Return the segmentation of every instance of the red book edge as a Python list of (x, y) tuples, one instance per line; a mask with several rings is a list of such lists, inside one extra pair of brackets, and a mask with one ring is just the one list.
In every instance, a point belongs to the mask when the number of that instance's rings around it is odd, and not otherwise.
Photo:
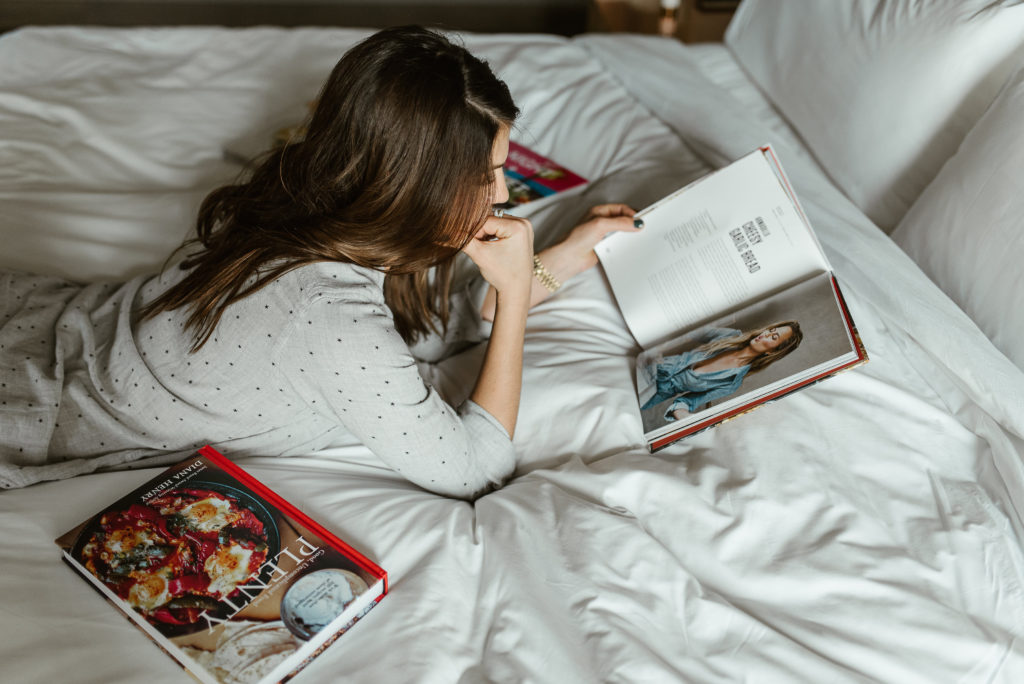
[(713, 427), (739, 415), (755, 409), (764, 404), (801, 389), (840, 372), (861, 364), (869, 360), (848, 310), (845, 300), (840, 291), (835, 276), (831, 274), (831, 284), (838, 300), (845, 323), (853, 339), (857, 357), (849, 362), (824, 372), (793, 385), (782, 388), (753, 402), (742, 405), (726, 413), (712, 417), (692, 425), (678, 432), (668, 434), (650, 443), (650, 450), (653, 452), (692, 434)]
[[(561, 183), (565, 187), (559, 188), (559, 192), (573, 188), (588, 182), (588, 180), (560, 163), (551, 159), (520, 143), (510, 140), (509, 143), (510, 154), (515, 153), (519, 153), (532, 159), (544, 168), (554, 168), (566, 172), (567, 176)], [(507, 166), (513, 166), (518, 167), (518, 164), (514, 161)], [(512, 169), (513, 173), (519, 172)]]
[(360, 567), (373, 576), (383, 580), (383, 592), (374, 600), (378, 603), (388, 591), (388, 579), (387, 572), (291, 504), (239, 466), (224, 456), (209, 444), (198, 449), (198, 453), (215, 463), (223, 470), (227, 472), (285, 513), (295, 519), (303, 525), (322, 537), (325, 541), (350, 558)]

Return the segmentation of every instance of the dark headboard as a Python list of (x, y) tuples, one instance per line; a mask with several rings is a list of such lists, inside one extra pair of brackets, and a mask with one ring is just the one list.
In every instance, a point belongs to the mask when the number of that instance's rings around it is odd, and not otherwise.
[(448, 0), (295, 0), (92, 0), (0, 0), (0, 31), (28, 25), (83, 25), (130, 26), (216, 25), (237, 27), (254, 25), (376, 27), (413, 23), (456, 30), (487, 32), (529, 32), (571, 35), (583, 32), (586, 28), (588, 0)]

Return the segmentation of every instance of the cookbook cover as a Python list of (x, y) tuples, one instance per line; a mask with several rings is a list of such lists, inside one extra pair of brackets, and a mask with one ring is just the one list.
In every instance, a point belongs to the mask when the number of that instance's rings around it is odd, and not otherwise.
[(198, 680), (218, 684), (249, 684), (284, 681), (292, 676), (373, 607), (387, 591), (387, 575), (381, 568), (298, 510), (208, 445), (188, 459), (161, 473), (56, 540), (67, 562)]

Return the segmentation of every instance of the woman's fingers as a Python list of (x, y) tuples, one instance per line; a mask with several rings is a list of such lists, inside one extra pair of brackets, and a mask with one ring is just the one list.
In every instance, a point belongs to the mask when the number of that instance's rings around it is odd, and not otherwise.
[(506, 289), (520, 288), (524, 285), (528, 288), (532, 273), (533, 236), (532, 225), (524, 218), (505, 216), (488, 218), (485, 223), (463, 250), (480, 269), (482, 276), (500, 292)]
[(531, 227), (528, 221), (523, 218), (505, 214), (499, 216), (489, 216), (474, 237), (477, 240), (488, 242), (507, 238), (512, 236), (514, 231), (520, 230), (524, 223), (527, 227)]
[(612, 217), (625, 216), (629, 217), (633, 216), (636, 212), (632, 207), (622, 203), (610, 203), (593, 206), (589, 211), (588, 218), (605, 217)]
[(584, 224), (587, 228), (590, 235), (595, 244), (609, 234), (613, 232), (636, 232), (642, 229), (642, 223), (638, 226), (631, 215), (621, 215), (614, 217), (598, 217)]

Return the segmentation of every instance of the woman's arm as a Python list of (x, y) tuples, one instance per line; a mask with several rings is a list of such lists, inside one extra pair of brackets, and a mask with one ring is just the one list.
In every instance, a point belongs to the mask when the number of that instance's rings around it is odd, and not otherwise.
[(747, 370), (742, 370), (728, 379), (725, 379), (702, 391), (690, 391), (679, 396), (667, 410), (664, 417), (668, 422), (679, 418), (675, 416), (675, 410), (685, 409), (687, 414), (696, 412), (710, 402), (733, 394), (740, 386)]
[(672, 417), (676, 420), (680, 420), (691, 414), (690, 412), (686, 407), (682, 407), (671, 410)]
[[(330, 431), (332, 423), (344, 427), (400, 475), (428, 490), (452, 497), (473, 498), (503, 483), (516, 468), (515, 452), (507, 429), (494, 415), (471, 400), (454, 408), (423, 380), (410, 350), (395, 329), (393, 316), (386, 304), (377, 279), (349, 273), (348, 265), (337, 265), (335, 279), (301, 311), (280, 315), (288, 323), (287, 330), (272, 332), (280, 343), (271, 361), (283, 388), (291, 387), (300, 401), (282, 395), (277, 404), (290, 406), (300, 424), (315, 415), (322, 417), (321, 430)], [(254, 392), (253, 402), (263, 400)], [(282, 305), (291, 308), (291, 300)]]
[(521, 393), (523, 350), (526, 319), (530, 304), (528, 295), (525, 291), (520, 293), (497, 293), (493, 330), (488, 343), (482, 368), (471, 396), (472, 400), (491, 414), (504, 426), (510, 437), (514, 435)]
[(481, 371), (470, 399), (488, 412), (504, 426), (510, 437), (514, 435), (521, 393), (523, 348), (527, 313), (531, 303), (533, 233), (531, 224), (524, 219), (513, 217), (502, 218), (492, 217), (464, 250), (480, 269), (483, 276), (491, 285), (489, 295), (493, 292), (492, 319), (494, 323)]
[[(597, 258), (594, 247), (606, 234), (617, 231), (635, 232), (640, 229), (633, 222), (634, 209), (622, 204), (606, 204), (593, 207), (578, 226), (574, 228), (564, 240), (538, 253), (538, 257), (546, 269), (558, 282), (562, 283), (597, 264)], [(529, 307), (534, 306), (553, 294), (534, 276), (531, 281)], [(486, 320), (494, 320), (497, 299), (495, 287), (490, 287), (481, 307), (481, 316)]]

